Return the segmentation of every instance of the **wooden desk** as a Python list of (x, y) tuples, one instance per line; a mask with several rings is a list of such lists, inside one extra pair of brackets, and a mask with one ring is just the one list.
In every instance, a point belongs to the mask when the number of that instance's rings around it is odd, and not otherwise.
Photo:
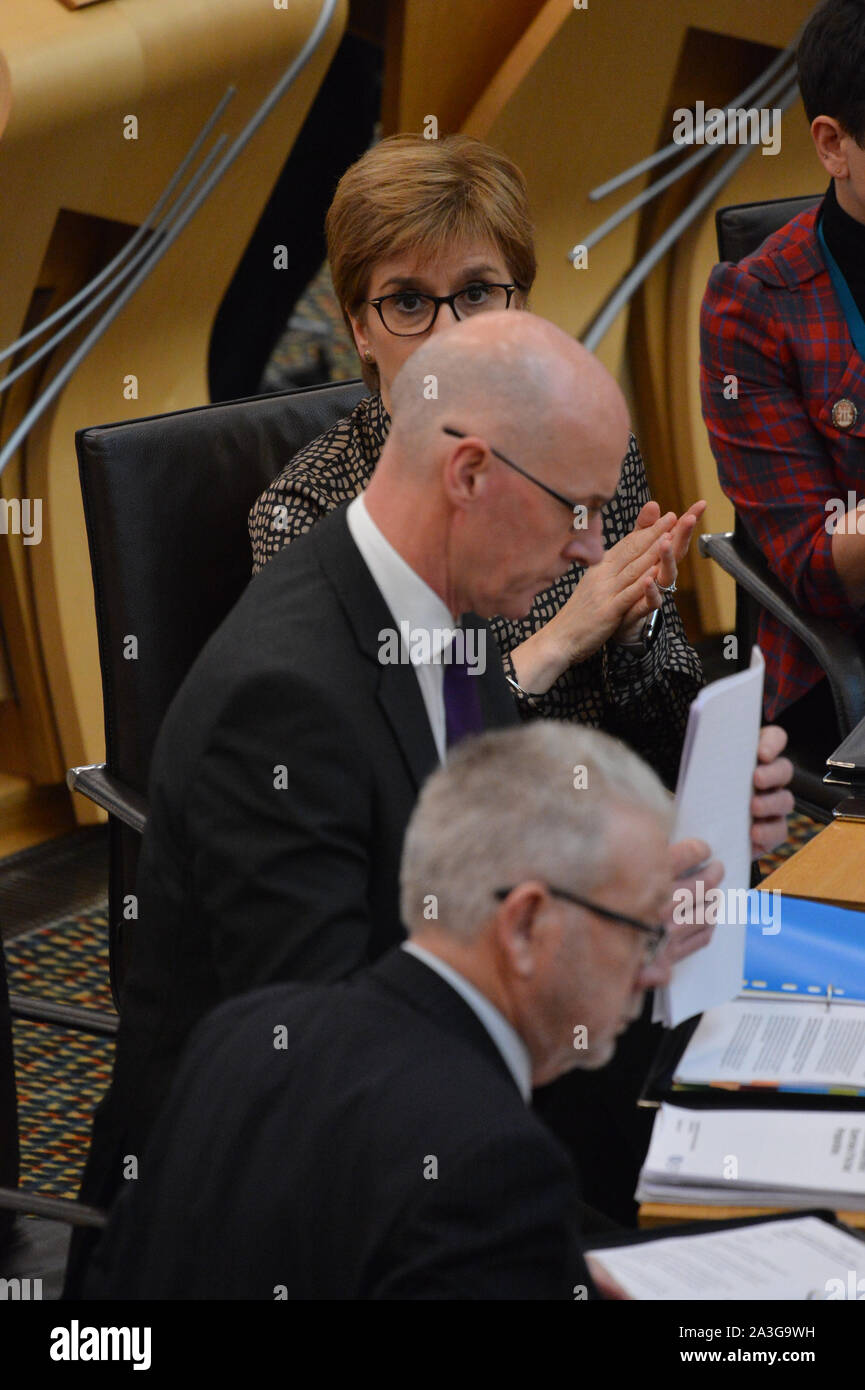
[(809, 897), (851, 908), (865, 909), (865, 822), (836, 821), (829, 825), (761, 883), (762, 889), (779, 891), (794, 896)]
[[(782, 1207), (765, 1207), (716, 1206), (646, 1203), (639, 1208), (639, 1227), (645, 1228), (711, 1220), (729, 1220), (772, 1215), (794, 1210)], [(839, 1211), (837, 1215), (840, 1221), (854, 1228), (865, 1230), (865, 1212), (851, 1212)], [(813, 1206), (819, 1206), (820, 1202), (815, 1202)]]
[[(865, 909), (865, 823), (835, 821), (829, 825), (763, 881), (760, 887), (837, 904), (844, 907)], [(642, 1228), (697, 1221), (735, 1219), (773, 1214), (790, 1208), (763, 1208), (645, 1203), (639, 1209), (639, 1223)], [(865, 1230), (865, 1212), (837, 1212), (839, 1219), (852, 1227)]]

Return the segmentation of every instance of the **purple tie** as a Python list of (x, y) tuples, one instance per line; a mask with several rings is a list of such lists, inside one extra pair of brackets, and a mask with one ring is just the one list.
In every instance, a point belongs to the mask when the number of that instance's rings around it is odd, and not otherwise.
[(444, 665), (443, 689), (446, 721), (446, 744), (449, 749), (468, 735), (482, 733), (485, 727), (481, 709), (480, 692), (480, 675), (470, 675), (464, 660), (452, 661)]

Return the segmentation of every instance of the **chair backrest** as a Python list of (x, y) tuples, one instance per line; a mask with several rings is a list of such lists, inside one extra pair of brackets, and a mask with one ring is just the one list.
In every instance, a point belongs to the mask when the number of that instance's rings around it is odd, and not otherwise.
[[(105, 716), (106, 760), (109, 770), (135, 791), (145, 793), (154, 742), (168, 706), (201, 648), (241, 595), (252, 573), (247, 514), (255, 499), (298, 450), (343, 417), (368, 391), (361, 381), (353, 381), (219, 404), (78, 431), (76, 444), (92, 568)], [(124, 971), (124, 901), (134, 890), (141, 837), (113, 818), (110, 826), (109, 949), (113, 995), (118, 1003)]]
[(145, 792), (154, 739), (171, 700), (202, 646), (238, 599), (251, 575), (251, 554), (247, 528), (247, 513), (258, 495), (299, 449), (348, 413), (367, 391), (361, 382), (350, 382), (214, 405), (78, 431), (76, 441), (93, 576), (106, 725), (106, 760), (110, 770), (136, 791)]
[(720, 261), (735, 263), (752, 254), (760, 247), (764, 240), (782, 227), (795, 216), (813, 206), (821, 200), (822, 194), (811, 195), (730, 206), (718, 210), (716, 214), (716, 234)]

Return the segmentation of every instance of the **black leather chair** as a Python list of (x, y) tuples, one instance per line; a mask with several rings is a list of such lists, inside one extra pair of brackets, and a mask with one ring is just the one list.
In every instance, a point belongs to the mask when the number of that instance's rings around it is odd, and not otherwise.
[[(359, 381), (220, 404), (79, 431), (76, 440), (93, 575), (105, 712), (106, 764), (69, 770), (68, 783), (110, 812), (110, 950), (112, 989), (117, 1004), (123, 975), (122, 942), (124, 899), (134, 891), (140, 836), (147, 817), (145, 790), (153, 745), (166, 708), (201, 647), (240, 595), (250, 577), (251, 559), (246, 516), (254, 500), (297, 450), (350, 411), (367, 390)], [(0, 1249), (3, 1277), (24, 1279), (48, 1269), (59, 1293), (70, 1226), (101, 1227), (105, 1214), (92, 1207), (18, 1187), (18, 1136), (11, 1034), (12, 1017), (112, 1036), (118, 1027), (115, 1015), (8, 993), (4, 964), (0, 950)]]
[(68, 784), (110, 812), (109, 900), (111, 980), (116, 1003), (122, 986), (124, 903), (134, 893), (140, 838), (147, 817), (146, 788), (152, 749), (167, 707), (202, 646), (240, 596), (251, 575), (251, 555), (246, 518), (253, 501), (299, 449), (342, 417), (368, 392), (361, 382), (353, 381), (225, 403), (78, 431), (76, 441), (93, 576), (105, 716), (106, 763), (69, 771)]
[[(766, 564), (762, 554), (737, 514), (734, 532), (700, 536), (698, 544), (701, 554), (710, 557), (736, 580), (736, 626), (740, 664), (748, 664), (762, 607), (786, 624), (806, 646), (825, 670), (833, 697), (841, 737), (845, 737), (865, 716), (865, 658), (858, 642), (828, 621), (800, 610)], [(716, 214), (716, 230), (720, 261), (736, 262), (757, 250), (764, 240), (796, 215), (820, 201), (818, 195), (725, 207)], [(816, 728), (813, 741), (791, 743), (788, 752), (794, 764), (793, 790), (799, 809), (816, 819), (829, 822), (833, 808), (846, 793), (844, 788), (825, 784), (826, 760), (836, 743)]]

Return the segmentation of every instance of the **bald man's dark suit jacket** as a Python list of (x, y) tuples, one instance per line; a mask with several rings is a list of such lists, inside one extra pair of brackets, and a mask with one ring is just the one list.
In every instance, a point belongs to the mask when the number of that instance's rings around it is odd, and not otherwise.
[[(423, 779), (439, 763), (420, 688), (411, 666), (379, 663), (380, 630), (395, 623), (348, 530), (344, 508), (328, 517), (274, 558), (256, 578), (198, 658), (170, 708), (155, 748), (150, 783), (150, 813), (139, 869), (138, 912), (124, 987), (113, 1085), (97, 1116), (82, 1197), (104, 1206), (120, 1181), (122, 1155), (139, 1156), (159, 1106), (165, 1098), (181, 1048), (193, 1025), (221, 1000), (275, 980), (335, 981), (381, 956), (404, 935), (398, 916), (398, 872), (404, 831)], [(487, 670), (477, 678), (488, 728), (517, 721), (492, 633), (487, 630)]]
[(573, 1299), (593, 1290), (579, 1246), (580, 1209), (575, 1171), (566, 1152), (527, 1107), (498, 1049), (474, 1013), (449, 984), (418, 960), (397, 949), (354, 979), (329, 987), (275, 986), (222, 1006), (196, 1031), (154, 1133), (138, 1182), (126, 1185), (91, 1267), (86, 1297), (125, 1299)]

